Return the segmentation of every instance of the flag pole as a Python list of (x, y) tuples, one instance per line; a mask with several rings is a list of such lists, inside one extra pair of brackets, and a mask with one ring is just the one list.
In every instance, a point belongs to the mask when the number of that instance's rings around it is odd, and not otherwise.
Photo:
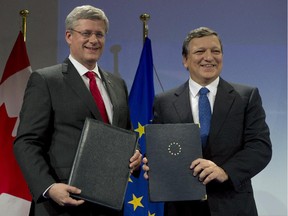
[[(140, 15), (140, 19), (143, 23), (143, 43), (145, 43), (145, 40), (148, 36), (148, 27), (147, 23), (150, 18), (150, 15), (146, 13)], [(164, 89), (159, 77), (155, 67), (153, 64), (153, 68), (157, 79), (160, 86), (162, 90), (163, 93), (164, 91)]]
[(21, 10), (19, 14), (22, 16), (22, 32), (24, 37), (24, 41), (26, 42), (26, 38), (27, 26), (27, 16), (29, 15), (29, 11), (26, 9), (22, 10)]
[(143, 23), (143, 44), (145, 41), (146, 37), (148, 37), (148, 27), (147, 23), (150, 18), (150, 15), (146, 13), (145, 13), (141, 15), (140, 14), (140, 19)]

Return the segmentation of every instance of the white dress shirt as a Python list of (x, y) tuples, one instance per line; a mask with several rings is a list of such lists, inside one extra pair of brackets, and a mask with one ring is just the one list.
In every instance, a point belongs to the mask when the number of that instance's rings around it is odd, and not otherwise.
[(208, 98), (210, 103), (211, 111), (211, 115), (213, 112), (213, 108), (219, 82), (219, 76), (218, 78), (208, 85), (206, 86), (202, 86), (197, 83), (190, 78), (189, 81), (189, 89), (190, 103), (192, 111), (192, 115), (193, 117), (194, 123), (199, 123), (199, 109), (198, 105), (199, 95), (199, 90), (203, 87), (205, 87), (210, 90), (209, 91), (207, 95)]

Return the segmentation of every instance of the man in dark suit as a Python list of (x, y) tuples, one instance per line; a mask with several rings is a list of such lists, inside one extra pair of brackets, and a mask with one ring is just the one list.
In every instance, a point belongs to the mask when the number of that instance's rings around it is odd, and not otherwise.
[[(223, 50), (221, 40), (216, 32), (206, 27), (201, 27), (190, 32), (184, 41), (182, 49), (183, 63), (190, 74), (189, 80), (179, 87), (156, 96), (154, 103), (154, 123), (200, 123), (200, 132), (201, 128), (198, 103), (200, 89), (204, 87), (208, 89), (208, 98), (212, 115), (207, 140), (203, 146), (203, 158), (199, 158), (191, 162), (190, 171), (207, 187), (207, 198), (200, 201), (170, 202), (165, 203), (165, 216), (257, 216), (257, 211), (250, 179), (264, 169), (271, 159), (272, 151), (269, 129), (265, 121), (265, 113), (263, 109), (260, 95), (257, 88), (227, 82), (220, 78), (222, 67)], [(145, 172), (144, 176), (148, 179), (149, 164), (147, 158), (143, 158)]]
[[(67, 185), (67, 183), (81, 133), (86, 117), (97, 119), (125, 129), (131, 129), (128, 105), (128, 96), (126, 84), (122, 79), (100, 69), (97, 63), (103, 51), (105, 42), (105, 36), (108, 30), (109, 22), (103, 11), (97, 8), (88, 5), (75, 8), (66, 18), (66, 40), (70, 48), (70, 54), (64, 63), (38, 70), (32, 73), (25, 92), (24, 100), (20, 116), (20, 124), (14, 146), (15, 155), (31, 191), (33, 199), (29, 215), (41, 216), (56, 215), (114, 216), (123, 214), (101, 206), (80, 200), (73, 199), (69, 193), (80, 194), (81, 189)], [(94, 100), (89, 90), (92, 82), (96, 82), (101, 95), (101, 100), (104, 105), (104, 116), (100, 114), (100, 109)], [(141, 161), (141, 155), (137, 149), (130, 161), (131, 173), (139, 168)], [(92, 72), (92, 79), (85, 76), (87, 71)]]

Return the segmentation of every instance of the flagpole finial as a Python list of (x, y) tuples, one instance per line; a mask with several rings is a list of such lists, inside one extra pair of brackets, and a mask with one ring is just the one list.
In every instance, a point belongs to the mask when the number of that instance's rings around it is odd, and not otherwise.
[(145, 38), (148, 37), (148, 27), (147, 23), (150, 18), (150, 15), (146, 13), (140, 15), (140, 19), (143, 23), (143, 42), (145, 42)]
[(19, 13), (22, 17), (22, 32), (24, 37), (24, 41), (26, 41), (27, 24), (27, 16), (29, 15), (29, 11), (26, 9), (24, 9), (19, 12)]

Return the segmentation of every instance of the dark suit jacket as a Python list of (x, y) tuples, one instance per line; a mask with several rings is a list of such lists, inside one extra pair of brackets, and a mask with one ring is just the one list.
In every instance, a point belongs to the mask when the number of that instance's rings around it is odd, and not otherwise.
[[(98, 215), (117, 215), (115, 212), (87, 203), (79, 207), (60, 207), (51, 200), (43, 198), (42, 194), (49, 186), (56, 182), (62, 182), (67, 183), (83, 125), (86, 117), (94, 118), (101, 121), (101, 116), (91, 94), (85, 85), (79, 74), (68, 58), (64, 63), (38, 70), (31, 74), (25, 93), (24, 100), (20, 116), (20, 123), (16, 140), (14, 146), (15, 155), (29, 186), (33, 199), (31, 211), (30, 215), (37, 215), (41, 216), (50, 215)], [(123, 80), (109, 73), (103, 71), (99, 68), (103, 80), (113, 105), (113, 125), (126, 129), (131, 129), (128, 105), (128, 98), (127, 87)]]
[[(269, 136), (269, 129), (265, 121), (265, 113), (262, 106), (261, 98), (259, 94), (258, 89), (242, 85), (229, 83), (220, 78), (220, 79), (213, 109), (210, 132), (206, 147), (203, 151), (203, 157), (214, 162), (219, 166), (223, 168), (229, 176), (229, 180), (224, 183), (212, 182), (207, 185), (208, 201), (212, 216), (256, 216), (257, 212), (251, 184), (251, 178), (261, 171), (270, 161), (272, 154), (271, 142)], [(166, 93), (163, 93), (155, 97), (154, 110), (154, 123), (186, 123), (193, 122), (189, 96), (189, 84), (187, 82), (181, 86)], [(189, 213), (186, 215), (193, 215), (188, 202), (187, 207)]]

